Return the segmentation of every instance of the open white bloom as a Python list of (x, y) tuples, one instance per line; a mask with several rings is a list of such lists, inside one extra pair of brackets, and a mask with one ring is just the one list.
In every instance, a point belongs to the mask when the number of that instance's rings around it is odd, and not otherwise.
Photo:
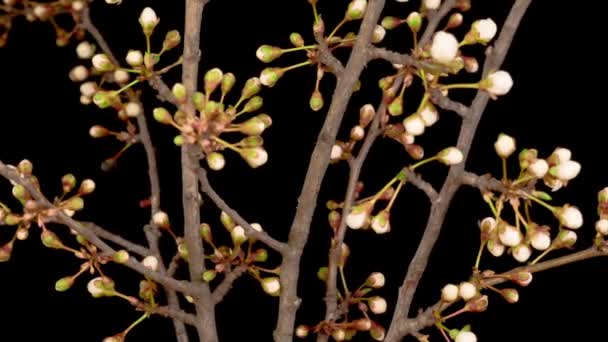
[(487, 19), (477, 20), (472, 25), (472, 29), (477, 32), (477, 36), (480, 42), (485, 43), (493, 39), (497, 32), (497, 25), (492, 19), (488, 18)]
[(142, 265), (151, 270), (156, 271), (158, 270), (158, 260), (155, 256), (149, 255), (151, 256), (146, 256), (142, 261)]
[(343, 151), (342, 147), (340, 145), (334, 144), (332, 147), (330, 157), (330, 159), (335, 160), (336, 160), (342, 157)]
[(264, 291), (265, 292), (273, 296), (276, 296), (280, 294), (280, 287), (281, 289), (279, 278), (277, 277), (270, 277), (262, 279), (262, 287)]
[(439, 160), (443, 163), (447, 165), (453, 165), (458, 164), (462, 162), (464, 157), (463, 156), (462, 152), (458, 149), (454, 147), (448, 147), (443, 150), (438, 154)]
[(502, 158), (507, 158), (515, 151), (516, 147), (515, 139), (505, 134), (501, 133), (496, 141), (494, 145), (496, 153)]
[(412, 135), (414, 136), (418, 136), (423, 134), (425, 130), (425, 123), (421, 116), (419, 115), (413, 114), (404, 119), (403, 122), (404, 127), (407, 133)]
[(491, 73), (484, 81), (488, 84), (483, 87), (487, 91), (491, 94), (497, 96), (505, 95), (509, 92), (513, 85), (513, 80), (511, 76), (508, 72), (501, 70)]
[(488, 250), (493, 256), (498, 257), (502, 256), (504, 254), (505, 250), (505, 246), (498, 241), (494, 240), (489, 240), (486, 245)]
[(377, 296), (376, 296), (369, 299), (368, 304), (370, 308), (371, 311), (376, 314), (381, 314), (385, 312), (386, 312), (387, 307), (387, 303), (385, 299), (381, 297)]
[(608, 235), (608, 219), (601, 219), (597, 221), (595, 225), (595, 228), (597, 232), (603, 235)]
[(130, 117), (134, 117), (138, 116), (141, 112), (141, 108), (142, 109), (140, 104), (136, 102), (128, 102), (125, 107), (125, 113)]
[(504, 224), (500, 226), (498, 235), (500, 242), (504, 245), (509, 247), (513, 247), (519, 245), (523, 238), (521, 231), (517, 228), (508, 224)]
[(458, 54), (459, 44), (456, 38), (450, 33), (443, 31), (438, 31), (434, 35), (430, 51), (433, 59), (438, 62), (444, 64), (448, 64), (454, 60)]
[(566, 227), (572, 229), (577, 229), (581, 227), (583, 223), (583, 217), (581, 212), (575, 206), (565, 205), (561, 208), (556, 210), (555, 213), (561, 224)]
[(521, 244), (514, 247), (513, 246), (512, 253), (514, 259), (520, 262), (526, 262), (530, 257), (532, 253), (532, 251), (528, 245), (522, 244)]
[(534, 232), (530, 239), (530, 243), (533, 248), (537, 250), (543, 251), (549, 248), (551, 244), (551, 240), (550, 233), (547, 231), (538, 231)]
[(143, 54), (141, 51), (137, 50), (129, 50), (126, 56), (126, 61), (130, 66), (137, 67), (142, 65), (144, 60)]
[(573, 180), (580, 172), (581, 168), (581, 164), (575, 161), (569, 160), (561, 163), (551, 168), (550, 173), (555, 177), (563, 181)]
[(424, 0), (424, 4), (426, 8), (435, 10), (439, 8), (441, 4), (441, 0)]
[(92, 58), (93, 55), (95, 50), (93, 45), (87, 41), (82, 41), (84, 42), (79, 43), (76, 48), (76, 52), (77, 56), (81, 59), (88, 59)]
[(457, 300), (459, 295), (459, 287), (453, 284), (447, 284), (442, 288), (441, 292), (441, 296), (442, 300), (449, 303), (453, 302)]
[(461, 296), (463, 300), (467, 301), (473, 298), (477, 295), (478, 292), (476, 286), (469, 282), (462, 282), (459, 286), (459, 292), (460, 298)]
[(570, 150), (566, 148), (558, 147), (553, 151), (552, 156), (557, 159), (557, 163), (563, 163), (570, 160), (572, 154)]
[(460, 331), (457, 335), (455, 339), (455, 342), (477, 342), (477, 338), (475, 334), (473, 332), (469, 331)]
[(438, 121), (439, 117), (437, 110), (431, 106), (425, 106), (423, 110), (419, 114), (422, 119), (423, 120), (426, 127), (430, 127)]
[(547, 162), (543, 159), (537, 159), (531, 163), (528, 167), (528, 171), (534, 176), (538, 178), (543, 178), (549, 170), (549, 166)]
[(374, 272), (367, 278), (367, 283), (370, 287), (375, 288), (381, 288), (384, 286), (385, 282), (385, 276), (380, 272)]

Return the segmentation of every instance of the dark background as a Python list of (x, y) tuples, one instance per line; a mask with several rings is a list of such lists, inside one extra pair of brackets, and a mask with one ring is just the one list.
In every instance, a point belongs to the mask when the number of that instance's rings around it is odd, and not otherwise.
[[(531, 5), (503, 67), (511, 73), (516, 84), (510, 93), (487, 106), (467, 165), (469, 170), (482, 173), (499, 171), (499, 159), (494, 155), (492, 144), (500, 131), (516, 137), (519, 147), (535, 147), (546, 157), (557, 146), (569, 147), (583, 166), (580, 177), (555, 195), (555, 203), (573, 203), (582, 209), (587, 224), (579, 231), (578, 249), (591, 244), (597, 192), (608, 184), (604, 169), (604, 69), (601, 22), (594, 17), (593, 9), (577, 7), (570, 2), (537, 0)], [(0, 50), (2, 74), (0, 160), (14, 165), (25, 157), (32, 161), (45, 193), (51, 198), (60, 192), (60, 176), (71, 171), (80, 179), (93, 178), (99, 186), (77, 218), (89, 220), (141, 242), (147, 212), (136, 204), (149, 194), (143, 149), (138, 146), (130, 149), (111, 173), (100, 171), (99, 164), (122, 146), (109, 139), (92, 140), (87, 128), (98, 123), (119, 129), (115, 112), (80, 105), (78, 87), (67, 78), (68, 71), (78, 63), (73, 46), (56, 48), (50, 25), (16, 20), (7, 48)], [(82, 277), (67, 294), (53, 291), (55, 280), (75, 272), (80, 264), (65, 253), (45, 249), (39, 241), (37, 228), (32, 228), (30, 239), (17, 243), (11, 262), (0, 264), (0, 341), (26, 341), (44, 338), (51, 341), (99, 341), (124, 329), (140, 315), (119, 299), (91, 299), (85, 288), (88, 277)], [(314, 86), (314, 71), (310, 67), (287, 73), (275, 88), (264, 90), (264, 111), (271, 115), (275, 123), (264, 135), (270, 158), (267, 165), (252, 171), (235, 154), (227, 154), (227, 168), (210, 176), (217, 190), (250, 221), (258, 221), (277, 238), (285, 240), (310, 154), (325, 112), (311, 112), (307, 103)], [(469, 322), (482, 341), (605, 341), (603, 308), (607, 305), (606, 259), (586, 261), (537, 275), (530, 286), (520, 291), (520, 303), (511, 306), (492, 294), (488, 312), (461, 317), (449, 322), (454, 329)], [(255, 49), (263, 43), (287, 47), (289, 32), (301, 32), (310, 43), (312, 16), (307, 1), (265, 0), (261, 1), (213, 0), (205, 10), (202, 45), (202, 71), (214, 67), (234, 73), (240, 82), (261, 72), (263, 65), (255, 57)], [(417, 190), (407, 186), (396, 202), (392, 233), (382, 237), (369, 232), (348, 232), (347, 241), (353, 251), (346, 271), (355, 287), (372, 271), (384, 271), (388, 286), (377, 292), (391, 304), (421, 235), (428, 210), (426, 198)], [(489, 214), (476, 190), (464, 189), (457, 195), (414, 303), (414, 309), (434, 303), (441, 285), (466, 279), (474, 262), (478, 241), (476, 222)], [(243, 277), (216, 311), (222, 341), (256, 340), (270, 341), (275, 318), (277, 300), (264, 295), (252, 277)], [(96, 0), (93, 18), (121, 60), (129, 48), (144, 49), (144, 40), (136, 20), (142, 8), (152, 4), (161, 18), (155, 38), (158, 45), (168, 29), (182, 29), (182, 1), (126, 1), (120, 6), (108, 6)], [(300, 293), (304, 297), (297, 324), (316, 324), (323, 312), (323, 286), (314, 274), (326, 261), (329, 233), (323, 203), (329, 199), (341, 200), (345, 189), (345, 164), (330, 167), (303, 263)], [(174, 225), (180, 227), (179, 151), (171, 142), (173, 130), (151, 122), (159, 154), (163, 208), (170, 213)], [(368, 189), (363, 195), (371, 194), (411, 159), (393, 142), (383, 141), (376, 144), (362, 174)], [(341, 139), (356, 120), (359, 106), (380, 99), (374, 82), (388, 69), (386, 63), (370, 63), (362, 78), (369, 81), (353, 99)], [(455, 114), (445, 112), (438, 123), (419, 140), (429, 154), (454, 143), (459, 121)], [(173, 341), (171, 321), (155, 317), (135, 328), (128, 336), (129, 341)], [(474, 11), (465, 14), (465, 21), (491, 16), (500, 26), (512, 1), (473, 1)], [(340, 20), (347, 2), (320, 1), (320, 8), (329, 29)], [(139, 277), (112, 265), (108, 272), (116, 278), (118, 290), (136, 292)], [(387, 46), (406, 52), (409, 36), (406, 27), (387, 34)], [(446, 170), (437, 164), (423, 168), (423, 175), (439, 187)], [(415, 5), (389, 2), (385, 14), (406, 17)], [(208, 204), (202, 219), (215, 225), (217, 235), (223, 235), (217, 223), (218, 211)], [(497, 271), (507, 270), (517, 265), (507, 256), (489, 264)], [(327, 108), (334, 79), (327, 73), (323, 87)], [(16, 208), (7, 182), (2, 182), (3, 200)], [(289, 65), (302, 60), (290, 55), (273, 65)], [(11, 237), (12, 227), (0, 231), (2, 242)], [(171, 84), (179, 79), (178, 70), (164, 78)], [(458, 100), (467, 101), (469, 92), (453, 92)], [(159, 105), (150, 94), (147, 110)], [(390, 314), (378, 316), (381, 323), (389, 323)], [(431, 341), (441, 341), (439, 334), (433, 330)], [(270, 259), (269, 268), (278, 265), (278, 258)], [(170, 53), (168, 63), (179, 54)]]

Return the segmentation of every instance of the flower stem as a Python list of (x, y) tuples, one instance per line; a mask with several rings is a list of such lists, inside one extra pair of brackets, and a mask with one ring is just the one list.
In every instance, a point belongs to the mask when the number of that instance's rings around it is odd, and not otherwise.
[(551, 251), (554, 249), (552, 246), (551, 246), (542, 253), (535, 259), (529, 264), (532, 265), (533, 265), (537, 263)]
[(417, 168), (423, 165), (436, 160), (439, 158), (436, 154), (435, 156), (425, 159), (411, 166), (410, 165), (410, 170), (414, 171)]

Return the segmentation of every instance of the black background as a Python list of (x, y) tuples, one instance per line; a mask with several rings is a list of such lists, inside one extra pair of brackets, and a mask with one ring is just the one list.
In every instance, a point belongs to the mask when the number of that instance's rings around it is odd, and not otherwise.
[[(580, 8), (571, 2), (536, 0), (523, 21), (503, 68), (511, 73), (515, 82), (512, 92), (487, 106), (467, 166), (469, 170), (482, 173), (499, 171), (499, 159), (494, 155), (492, 144), (500, 131), (516, 137), (520, 147), (536, 147), (545, 157), (557, 146), (569, 147), (583, 166), (580, 177), (555, 195), (555, 203), (573, 203), (582, 209), (587, 224), (579, 231), (578, 249), (591, 244), (597, 191), (608, 184), (604, 168), (604, 70), (602, 22), (594, 17), (593, 8)], [(17, 20), (7, 47), (0, 51), (2, 74), (0, 160), (13, 164), (26, 157), (32, 161), (45, 193), (51, 198), (60, 192), (60, 176), (71, 171), (80, 179), (93, 178), (99, 186), (77, 218), (93, 221), (140, 242), (147, 212), (136, 205), (149, 193), (143, 148), (132, 147), (111, 173), (100, 171), (99, 164), (122, 146), (112, 140), (92, 140), (87, 129), (97, 123), (119, 128), (115, 112), (80, 105), (78, 87), (67, 78), (68, 70), (78, 63), (73, 46), (56, 48), (50, 25)], [(47, 339), (51, 341), (98, 341), (123, 329), (139, 316), (119, 299), (91, 299), (85, 288), (88, 277), (82, 277), (67, 294), (53, 291), (54, 281), (77, 270), (79, 263), (64, 253), (43, 248), (33, 227), (29, 240), (17, 243), (11, 262), (0, 264), (0, 341)], [(314, 86), (314, 69), (304, 68), (286, 74), (275, 88), (264, 90), (264, 111), (271, 115), (275, 124), (263, 135), (270, 158), (265, 166), (252, 171), (235, 154), (227, 154), (226, 170), (210, 175), (216, 189), (247, 219), (259, 222), (278, 239), (286, 239), (305, 169), (325, 112), (311, 112), (307, 103)], [(449, 326), (458, 327), (469, 322), (482, 341), (605, 341), (606, 259), (587, 261), (537, 275), (530, 286), (520, 291), (520, 303), (511, 306), (492, 294), (488, 312), (456, 318)], [(298, 31), (311, 43), (312, 15), (307, 1), (264, 0), (260, 1), (214, 0), (206, 7), (202, 35), (202, 71), (214, 67), (234, 73), (240, 82), (261, 72), (264, 65), (255, 58), (255, 49), (263, 43), (287, 47), (289, 32)], [(427, 200), (419, 191), (407, 186), (397, 201), (391, 235), (377, 236), (370, 232), (349, 232), (346, 239), (353, 252), (346, 271), (354, 286), (373, 271), (385, 272), (388, 286), (377, 292), (391, 304), (421, 235), (428, 212)], [(418, 293), (413, 308), (434, 304), (441, 285), (466, 279), (474, 262), (478, 241), (476, 222), (489, 214), (476, 190), (462, 189), (456, 197)], [(256, 340), (270, 341), (276, 315), (276, 299), (265, 296), (251, 277), (244, 277), (216, 310), (222, 341)], [(346, 165), (332, 166), (324, 183), (301, 274), (300, 293), (304, 298), (297, 324), (314, 324), (322, 317), (324, 288), (314, 272), (326, 262), (329, 233), (323, 203), (329, 199), (339, 200), (345, 189)], [(154, 41), (159, 45), (167, 29), (182, 29), (183, 2), (125, 0), (121, 6), (108, 6), (100, 0), (93, 5), (94, 19), (121, 60), (129, 48), (144, 49), (144, 40), (136, 20), (142, 8), (152, 4), (161, 18)], [(175, 226), (180, 227), (179, 151), (171, 142), (173, 130), (152, 122), (152, 129), (159, 152), (163, 207), (170, 215)], [(376, 144), (362, 174), (370, 195), (410, 160), (395, 143), (384, 141)], [(363, 76), (364, 89), (353, 98), (340, 139), (345, 137), (363, 103), (377, 103), (379, 96), (375, 82), (387, 69), (386, 63), (370, 63)], [(420, 141), (429, 155), (454, 143), (460, 119), (448, 112)], [(172, 341), (171, 321), (155, 317), (131, 331), (128, 341)], [(492, 17), (500, 26), (512, 1), (473, 1), (474, 11), (465, 14), (465, 20)], [(340, 20), (347, 2), (319, 1), (328, 29)], [(118, 267), (108, 267), (120, 290), (135, 292), (139, 278)], [(409, 40), (406, 27), (387, 34), (387, 46), (406, 52)], [(438, 165), (430, 165), (422, 169), (425, 177), (440, 187), (446, 169)], [(389, 2), (384, 14), (405, 17), (416, 5)], [(509, 256), (486, 264), (499, 271), (517, 266)], [(218, 211), (208, 204), (202, 219), (215, 225), (222, 236), (217, 220)], [(334, 80), (327, 74), (323, 87), (327, 108)], [(2, 182), (3, 200), (13, 206), (8, 182)], [(290, 54), (273, 65), (288, 65), (302, 61)], [(147, 86), (147, 113), (158, 104)], [(457, 100), (468, 101), (468, 91), (453, 92)], [(180, 79), (178, 70), (164, 78), (170, 84)], [(2, 242), (11, 237), (12, 227), (0, 231)], [(469, 53), (482, 57), (481, 48), (467, 48)], [(438, 332), (432, 331), (431, 341), (441, 341)], [(390, 315), (385, 313), (378, 321), (387, 324)], [(272, 268), (279, 263), (275, 255), (268, 264)], [(169, 64), (179, 53), (167, 54)]]

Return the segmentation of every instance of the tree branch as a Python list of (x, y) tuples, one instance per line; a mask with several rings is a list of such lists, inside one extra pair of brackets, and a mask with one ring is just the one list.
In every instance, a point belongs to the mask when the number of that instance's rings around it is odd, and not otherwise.
[(289, 248), (283, 255), (283, 260), (280, 267), (281, 271), (281, 293), (279, 307), (279, 315), (274, 333), (274, 342), (292, 342), (295, 322), (296, 313), (300, 303), (297, 293), (300, 259), (307, 241), (321, 183), (329, 164), (330, 152), (334, 142), (348, 103), (352, 95), (354, 87), (367, 61), (366, 51), (370, 44), (373, 30), (385, 5), (385, 0), (370, 0), (367, 9), (349, 60), (343, 72), (338, 78), (334, 94), (324, 123), (322, 127), (312, 154), (302, 190), (298, 200), (298, 207), (290, 231), (288, 242)]
[(433, 186), (422, 178), (420, 175), (409, 169), (409, 167), (405, 167), (401, 170), (406, 173), (407, 177), (407, 181), (416, 187), (424, 192), (432, 203), (436, 201), (439, 197), (439, 195)]
[(318, 50), (319, 52), (318, 59), (321, 63), (325, 65), (339, 78), (344, 70), (344, 66), (342, 64), (339, 59), (334, 56), (329, 49), (327, 42), (323, 36), (323, 32), (314, 30), (314, 37), (318, 45)]
[(123, 248), (129, 252), (137, 254), (141, 256), (146, 256), (150, 254), (149, 249), (125, 239), (120, 236), (109, 231), (103, 228), (92, 222), (80, 222), (85, 226), (98, 236), (103, 239), (110, 241)]
[(461, 103), (452, 100), (446, 96), (442, 95), (440, 89), (430, 89), (430, 98), (433, 103), (439, 107), (443, 109), (455, 112), (459, 115), (464, 118), (470, 115), (470, 108)]
[(416, 58), (408, 54), (403, 54), (383, 48), (371, 46), (367, 51), (367, 55), (368, 61), (379, 59), (385, 60), (393, 64), (396, 64), (404, 66), (413, 66), (420, 69), (433, 73), (448, 72), (447, 68), (440, 65), (416, 59)]
[(233, 283), (248, 269), (248, 265), (242, 264), (233, 269), (232, 271), (226, 274), (222, 282), (217, 286), (213, 292), (213, 300), (215, 304), (216, 304), (222, 301), (224, 297), (229, 291), (232, 287)]
[[(390, 342), (400, 341), (402, 337), (413, 331), (407, 331), (404, 323), (407, 319), (409, 313), (412, 300), (420, 280), (427, 265), (433, 246), (437, 240), (450, 203), (454, 195), (461, 184), (464, 171), (464, 166), (467, 159), (475, 132), (489, 99), (488, 93), (479, 90), (470, 109), (471, 116), (464, 118), (458, 140), (457, 147), (462, 151), (464, 158), (461, 164), (451, 167), (438, 199), (432, 206), (428, 223), (418, 248), (410, 264), (403, 284), (400, 288), (394, 314), (385, 341)], [(529, 5), (532, 0), (516, 0), (504, 24), (500, 34), (496, 42), (492, 53), (485, 62), (483, 75), (487, 75), (489, 71), (499, 68), (503, 61), (519, 24)], [(439, 10), (439, 14), (447, 14), (453, 5), (455, 1), (446, 1)], [(440, 19), (440, 15), (435, 15), (426, 27), (435, 30)], [(433, 33), (427, 30), (422, 38), (430, 38)]]

